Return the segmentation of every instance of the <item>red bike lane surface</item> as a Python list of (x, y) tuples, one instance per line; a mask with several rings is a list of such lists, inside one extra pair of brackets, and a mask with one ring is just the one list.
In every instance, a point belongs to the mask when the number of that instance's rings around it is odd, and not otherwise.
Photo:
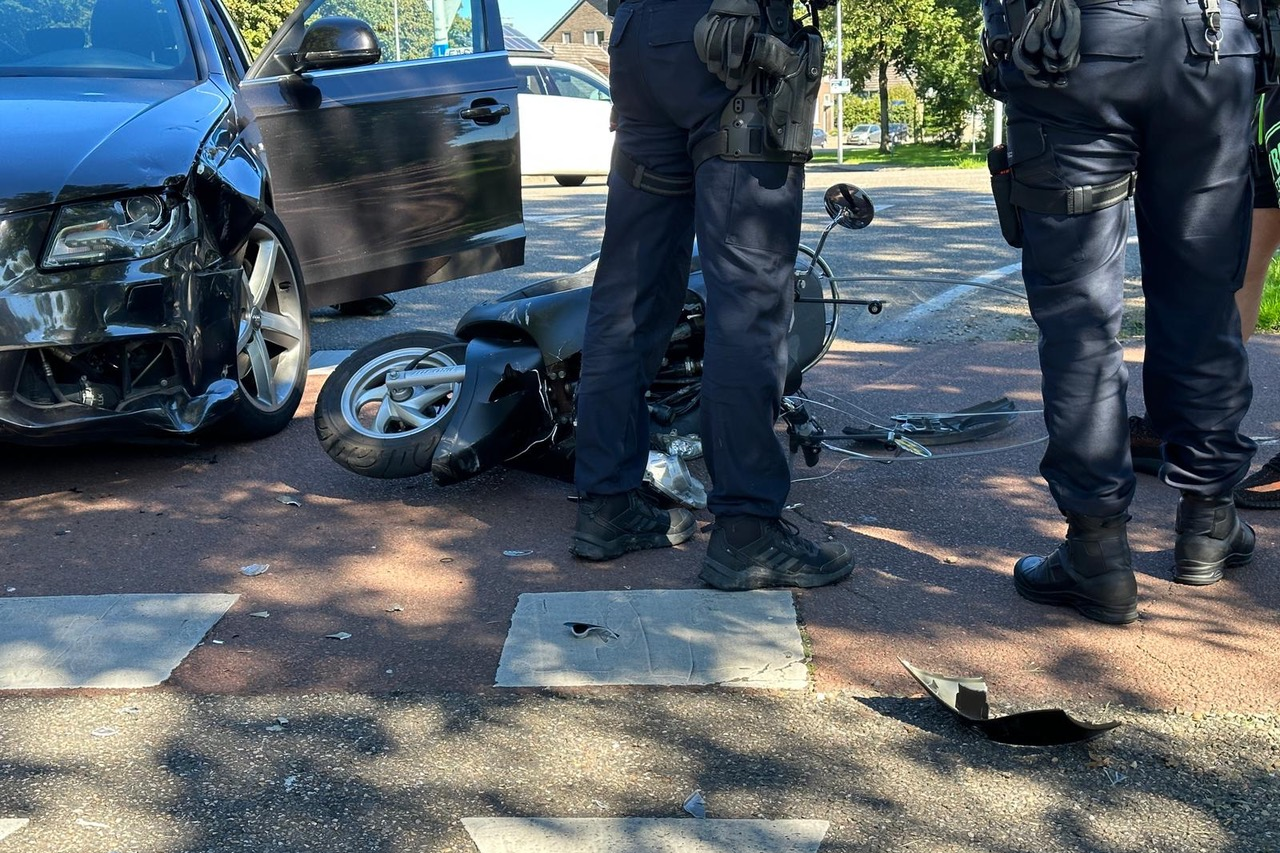
[[(576, 561), (566, 550), (575, 512), (568, 484), (514, 470), (495, 470), (453, 487), (437, 488), (427, 477), (390, 481), (360, 478), (328, 460), (314, 437), (310, 414), (322, 377), (314, 374), (295, 422), (280, 436), (249, 444), (3, 450), (0, 580), (10, 596), (172, 592), (236, 593), (241, 598), (159, 690), (227, 694), (490, 690), (519, 594), (540, 592), (695, 588), (711, 516), (700, 512), (701, 534), (683, 546), (595, 564)], [(788, 515), (807, 535), (836, 537), (853, 547), (858, 564), (851, 578), (837, 586), (795, 593), (797, 611), (812, 645), (814, 689), (866, 696), (922, 694), (897, 660), (939, 673), (985, 676), (994, 705), (1205, 710), (1277, 711), (1280, 695), (1271, 676), (1280, 666), (1275, 640), (1280, 598), (1276, 582), (1278, 513), (1244, 512), (1259, 534), (1256, 560), (1210, 588), (1183, 587), (1170, 582), (1175, 493), (1151, 477), (1141, 477), (1129, 532), (1139, 579), (1140, 621), (1124, 628), (1094, 624), (1070, 610), (1029, 604), (1015, 595), (1010, 574), (1017, 557), (1054, 548), (1064, 526), (1036, 469), (1042, 445), (1031, 444), (986, 455), (881, 464), (838, 460), (830, 453), (812, 470), (796, 457), (795, 470), (797, 481)], [(816, 399), (825, 392), (874, 411), (947, 411), (1006, 394), (1027, 411), (1040, 406), (1035, 344), (839, 344), (805, 380)], [(1257, 398), (1245, 428), (1254, 435), (1276, 432), (1280, 403), (1275, 396), (1280, 340), (1263, 337), (1250, 344)], [(995, 445), (1033, 441), (1043, 432), (1038, 414), (1029, 414)], [(1129, 347), (1133, 401), (1140, 401), (1140, 344)], [(829, 433), (854, 420), (847, 415), (814, 409)], [(266, 563), (266, 574), (245, 576), (243, 566)], [(985, 446), (957, 445), (937, 453), (965, 453)]]

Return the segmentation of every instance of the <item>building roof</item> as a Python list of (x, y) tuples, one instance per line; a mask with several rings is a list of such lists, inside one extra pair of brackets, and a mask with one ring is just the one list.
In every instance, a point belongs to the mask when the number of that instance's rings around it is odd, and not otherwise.
[(504, 46), (509, 54), (518, 55), (532, 55), (549, 57), (553, 54), (543, 46), (518, 30), (512, 25), (504, 21), (502, 25)]
[(604, 47), (596, 45), (566, 44), (557, 44), (553, 42), (544, 46), (550, 49), (555, 58), (597, 71), (607, 77), (609, 75), (610, 63), (608, 52)]
[(603, 16), (611, 19), (607, 12), (607, 0), (578, 0), (569, 7), (569, 9), (541, 36), (541, 41), (546, 41), (550, 40), (553, 34), (557, 32), (567, 19), (577, 11), (582, 5), (588, 5), (594, 8)]

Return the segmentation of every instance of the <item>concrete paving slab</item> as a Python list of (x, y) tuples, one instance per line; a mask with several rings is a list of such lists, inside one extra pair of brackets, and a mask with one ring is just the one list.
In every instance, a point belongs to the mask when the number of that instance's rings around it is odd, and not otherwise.
[(28, 823), (28, 819), (20, 819), (0, 818), (0, 843), (8, 837), (19, 830), (25, 827)]
[(825, 820), (722, 820), (630, 818), (464, 818), (462, 822), (481, 853), (584, 853), (607, 850), (611, 853), (764, 853), (816, 853), (829, 825)]
[(239, 597), (233, 594), (120, 594), (31, 597), (0, 599), (0, 689), (40, 689), (80, 687), (131, 688), (155, 686), (163, 681)]
[[(712, 590), (628, 590), (528, 594), (520, 595), (498, 667), (496, 687), (611, 685), (696, 685), (719, 684), (772, 689), (804, 689), (808, 683), (804, 650), (791, 592), (779, 590), (729, 593)], [(576, 638), (565, 622), (602, 626), (608, 633), (597, 630)]]

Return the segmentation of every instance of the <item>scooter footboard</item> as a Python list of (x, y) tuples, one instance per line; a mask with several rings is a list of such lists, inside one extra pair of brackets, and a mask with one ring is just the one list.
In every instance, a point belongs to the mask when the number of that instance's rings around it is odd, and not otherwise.
[(432, 477), (438, 485), (448, 485), (471, 477), (520, 453), (533, 442), (549, 434), (553, 426), (542, 392), (543, 357), (537, 347), (494, 340), (478, 339), (468, 342), (465, 359), (466, 371), (455, 406), (455, 414), (449, 423), (433, 456)]

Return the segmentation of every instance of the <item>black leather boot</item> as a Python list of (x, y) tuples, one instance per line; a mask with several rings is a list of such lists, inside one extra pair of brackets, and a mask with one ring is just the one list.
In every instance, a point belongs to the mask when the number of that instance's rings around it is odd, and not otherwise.
[(1068, 524), (1066, 539), (1055, 551), (1046, 556), (1028, 556), (1019, 560), (1013, 569), (1016, 591), (1028, 600), (1038, 603), (1074, 607), (1086, 617), (1109, 624), (1126, 624), (1137, 619), (1137, 588), (1126, 531), (1129, 515), (1124, 513), (1105, 518), (1089, 517), (1066, 513)]
[(1251, 561), (1255, 547), (1255, 535), (1251, 526), (1239, 519), (1231, 495), (1209, 497), (1183, 492), (1177, 509), (1174, 580), (1180, 583), (1195, 585), (1209, 585), (1223, 578), (1223, 569), (1242, 566)]

